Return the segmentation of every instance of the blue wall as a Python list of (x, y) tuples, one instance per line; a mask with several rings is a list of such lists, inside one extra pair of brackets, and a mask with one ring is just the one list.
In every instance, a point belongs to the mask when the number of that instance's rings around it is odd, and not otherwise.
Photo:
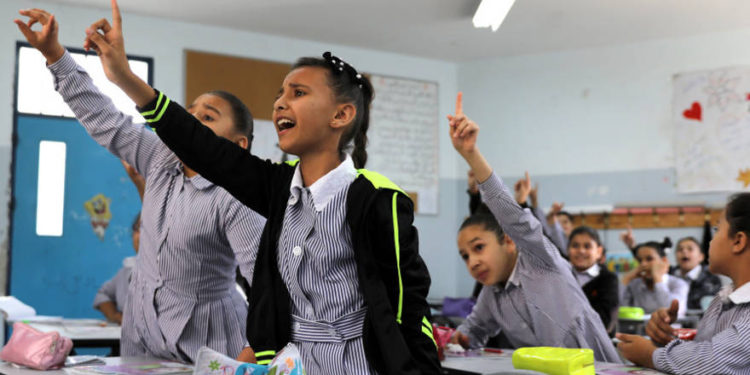
[[(91, 140), (75, 119), (18, 116), (13, 189), (15, 204), (12, 214), (9, 293), (35, 308), (40, 315), (58, 315), (70, 318), (103, 317), (100, 313), (92, 308), (92, 301), (99, 286), (114, 275), (121, 266), (123, 258), (134, 254), (131, 241), (130, 224), (141, 207), (137, 192), (117, 158)], [(39, 143), (43, 140), (63, 141), (67, 143), (63, 237), (41, 237), (36, 235), (36, 205)], [(100, 192), (111, 199), (111, 220), (102, 241), (93, 232), (89, 215), (84, 208), (84, 203)]]

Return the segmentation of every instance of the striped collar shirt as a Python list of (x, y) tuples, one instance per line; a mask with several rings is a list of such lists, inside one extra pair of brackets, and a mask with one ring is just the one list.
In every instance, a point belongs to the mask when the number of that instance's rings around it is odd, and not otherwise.
[(291, 296), (292, 332), (291, 340), (298, 345), (307, 372), (313, 374), (366, 374), (375, 373), (365, 358), (362, 331), (366, 310), (364, 297), (360, 288), (350, 229), (346, 221), (346, 203), (349, 187), (357, 176), (351, 159), (348, 155), (341, 164), (308, 187), (304, 187), (299, 164), (297, 166), (290, 187), (290, 195), (278, 244), (278, 268)]
[(750, 283), (747, 283), (733, 291), (730, 286), (723, 288), (711, 303), (697, 327), (697, 334), (693, 341), (673, 340), (664, 347), (656, 349), (651, 358), (657, 370), (675, 374), (726, 374), (733, 375), (750, 374)]

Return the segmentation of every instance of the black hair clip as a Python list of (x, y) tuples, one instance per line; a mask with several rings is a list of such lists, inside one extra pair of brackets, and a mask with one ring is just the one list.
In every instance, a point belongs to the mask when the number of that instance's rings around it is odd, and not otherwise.
[(358, 83), (359, 88), (363, 88), (362, 79), (362, 75), (356, 71), (356, 69), (341, 59), (333, 55), (328, 50), (323, 54), (323, 58), (332, 66), (334, 73), (339, 73), (346, 72), (352, 80)]

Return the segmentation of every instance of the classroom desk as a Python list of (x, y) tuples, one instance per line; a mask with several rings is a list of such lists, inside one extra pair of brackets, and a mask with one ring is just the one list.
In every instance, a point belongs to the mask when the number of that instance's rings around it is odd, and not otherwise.
[[(512, 362), (512, 349), (503, 349), (503, 353), (500, 355), (473, 357), (448, 357), (442, 362), (443, 372), (444, 375), (515, 375), (542, 374), (542, 373), (534, 371), (514, 369)], [(626, 365), (601, 362), (595, 362), (596, 374), (607, 375), (620, 375), (632, 370), (639, 370), (643, 373), (651, 375), (663, 374), (654, 370), (631, 367)]]
[[(0, 374), (5, 375), (67, 375), (64, 369), (43, 371), (25, 368), (19, 368), (9, 363), (0, 361)], [(152, 363), (166, 360), (144, 357), (105, 357), (104, 360), (106, 365), (134, 364), (135, 363)]]
[(499, 356), (477, 357), (447, 357), (441, 364), (443, 368), (443, 374), (448, 375), (494, 375), (517, 374), (542, 374), (539, 372), (524, 370), (518, 370), (513, 367), (512, 360), (512, 350), (504, 350), (503, 355)]
[(63, 319), (58, 321), (40, 322), (27, 322), (30, 326), (40, 331), (45, 332), (57, 331), (63, 336), (70, 338), (73, 342), (73, 348), (111, 348), (110, 356), (119, 356), (120, 350), (121, 327), (115, 324), (93, 319)]

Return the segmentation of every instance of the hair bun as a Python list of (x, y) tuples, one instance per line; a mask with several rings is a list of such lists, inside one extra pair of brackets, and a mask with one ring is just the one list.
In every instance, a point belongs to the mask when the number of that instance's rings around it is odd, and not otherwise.
[(661, 244), (661, 245), (664, 250), (671, 250), (673, 246), (673, 244), (670, 238), (670, 237), (666, 236)]

